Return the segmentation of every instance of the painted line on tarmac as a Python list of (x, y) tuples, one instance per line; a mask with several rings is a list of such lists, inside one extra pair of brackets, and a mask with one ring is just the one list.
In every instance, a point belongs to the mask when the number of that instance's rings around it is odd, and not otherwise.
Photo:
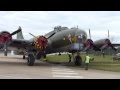
[(68, 73), (58, 72), (53, 72), (53, 74), (65, 74), (74, 75), (78, 75), (78, 73), (70, 73), (66, 72)]
[(64, 67), (60, 66), (56, 67), (58, 66), (54, 67), (52, 67), (52, 71), (53, 77), (58, 78), (64, 78), (77, 79), (82, 79), (84, 77), (82, 76), (81, 76), (77, 73), (71, 69), (68, 69), (70, 68), (63, 66)]
[(64, 70), (51, 70), (54, 72), (74, 72), (76, 71), (72, 71)]
[(25, 79), (23, 78), (27, 79), (31, 79), (33, 78), (28, 78), (16, 76), (4, 75), (0, 75), (0, 78), (4, 78), (17, 79)]
[(82, 76), (73, 76), (69, 75), (71, 76), (67, 75), (68, 76), (64, 75), (53, 75), (53, 77), (66, 78), (74, 78), (72, 79), (77, 78), (79, 79), (80, 77), (80, 79), (84, 77)]

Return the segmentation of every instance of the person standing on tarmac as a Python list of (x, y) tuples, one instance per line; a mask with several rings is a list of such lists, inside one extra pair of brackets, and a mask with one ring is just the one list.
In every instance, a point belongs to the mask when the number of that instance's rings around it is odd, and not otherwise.
[(78, 54), (75, 56), (75, 65), (82, 65), (82, 59), (80, 55), (80, 53), (76, 53)]
[(71, 61), (71, 57), (73, 57), (69, 54), (68, 53), (69, 59), (69, 64)]
[(85, 60), (85, 70), (88, 70), (88, 68), (90, 61), (90, 57), (87, 53), (86, 55)]
[(104, 51), (102, 52), (103, 58), (105, 58), (105, 54)]

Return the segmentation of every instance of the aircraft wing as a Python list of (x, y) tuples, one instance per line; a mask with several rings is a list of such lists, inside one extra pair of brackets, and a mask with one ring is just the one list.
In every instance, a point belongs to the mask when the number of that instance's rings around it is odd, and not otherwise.
[(34, 41), (19, 39), (21, 40), (17, 39), (13, 39), (10, 44), (9, 46), (11, 47), (18, 48), (26, 49), (26, 47), (32, 47), (32, 42)]
[[(22, 30), (20, 26), (18, 29), (18, 30), (15, 31), (11, 33), (7, 31), (4, 31), (0, 32), (0, 49), (4, 49), (4, 53), (6, 57), (7, 56), (7, 52), (8, 50), (12, 50), (16, 49), (19, 50), (17, 49), (21, 50), (19, 49), (26, 50), (39, 50), (39, 51), (44, 49), (45, 50), (47, 46), (48, 42), (46, 37), (42, 36), (35, 37), (29, 40), (25, 40), (23, 37), (22, 33), (21, 29)], [(17, 34), (17, 39), (13, 39), (12, 36), (14, 35)]]
[[(33, 48), (32, 43), (31, 45), (32, 41), (28, 40), (24, 40), (20, 39), (22, 40), (15, 39), (14, 38), (8, 46), (7, 49), (10, 50), (14, 50), (19, 51), (19, 50), (23, 52), (26, 51), (27, 48)], [(4, 45), (2, 44), (0, 44), (0, 49), (4, 49)]]
[(114, 43), (112, 44), (117, 50), (120, 49), (120, 44), (118, 43)]
[(120, 46), (120, 44), (116, 43), (111, 44), (116, 47), (116, 46)]

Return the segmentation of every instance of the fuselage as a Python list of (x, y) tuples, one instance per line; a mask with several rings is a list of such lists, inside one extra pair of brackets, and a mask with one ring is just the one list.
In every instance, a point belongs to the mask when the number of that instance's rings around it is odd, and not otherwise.
[(56, 30), (54, 30), (45, 35), (45, 37), (50, 37), (48, 36), (53, 35), (48, 39), (49, 45), (50, 43), (48, 50), (47, 48), (47, 52), (51, 52), (49, 51), (54, 52), (52, 51), (56, 52), (59, 51), (63, 52), (61, 51), (77, 50), (81, 50), (84, 49), (80, 47), (83, 47), (84, 44), (87, 39), (87, 35), (85, 31), (81, 29), (77, 28), (72, 28), (70, 29)]

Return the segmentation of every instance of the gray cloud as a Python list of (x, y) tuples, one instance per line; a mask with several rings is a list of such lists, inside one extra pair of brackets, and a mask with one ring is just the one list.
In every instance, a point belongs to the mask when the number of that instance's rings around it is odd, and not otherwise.
[[(120, 20), (120, 12), (118, 11), (0, 11), (0, 31), (5, 30), (9, 30), (7, 31), (12, 32), (18, 28), (18, 26), (21, 26), (23, 30), (24, 37), (27, 39), (29, 39), (33, 37), (28, 34), (30, 32), (36, 35), (43, 35), (48, 32), (54, 29), (52, 28), (57, 25), (66, 26), (70, 28), (78, 25), (79, 27), (79, 28), (83, 29), (88, 33), (89, 28), (91, 29), (92, 39), (95, 40), (108, 37), (107, 36), (107, 32), (109, 28), (110, 32), (110, 36), (111, 38), (115, 37), (114, 38), (113, 42), (120, 42), (119, 37), (120, 39), (120, 24), (119, 26)], [(15, 36), (14, 37), (15, 39)]]

